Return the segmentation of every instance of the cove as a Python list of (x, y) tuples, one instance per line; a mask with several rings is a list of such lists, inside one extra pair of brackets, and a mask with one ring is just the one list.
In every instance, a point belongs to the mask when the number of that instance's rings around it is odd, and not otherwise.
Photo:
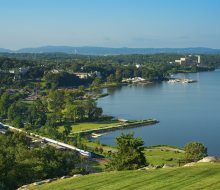
[(94, 93), (109, 93), (110, 95), (106, 97), (98, 99), (98, 106), (103, 107), (103, 114), (111, 115), (117, 118), (130, 119), (156, 119), (161, 122), (153, 125), (144, 126), (128, 129), (109, 132), (100, 138), (100, 142), (106, 144), (115, 146), (115, 137), (119, 136), (121, 132), (126, 133), (135, 131), (135, 137), (141, 137), (145, 142), (145, 146), (160, 144), (167, 144), (183, 148), (188, 142), (202, 142), (208, 149), (208, 154), (211, 156), (215, 156), (220, 157), (220, 147), (219, 149), (220, 140), (219, 136), (220, 132), (219, 118), (220, 108), (220, 69), (211, 72), (189, 73), (181, 73), (172, 75), (175, 78), (188, 78), (197, 80), (198, 82), (194, 83), (184, 84), (180, 82), (174, 83), (168, 83), (164, 81), (160, 81), (145, 85), (113, 87), (96, 91)]

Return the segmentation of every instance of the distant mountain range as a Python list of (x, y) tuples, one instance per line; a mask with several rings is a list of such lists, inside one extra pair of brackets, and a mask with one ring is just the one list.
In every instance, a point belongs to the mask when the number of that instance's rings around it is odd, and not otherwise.
[(79, 54), (98, 55), (107, 55), (126, 54), (145, 54), (166, 53), (170, 53), (191, 54), (220, 54), (220, 49), (216, 49), (200, 47), (190, 48), (125, 48), (116, 48), (96, 47), (92, 47), (88, 46), (80, 47), (59, 46), (43, 46), (45, 47), (33, 48), (23, 48), (16, 51), (13, 51), (8, 49), (0, 48), (0, 52), (19, 53), (46, 53), (58, 52), (71, 54), (71, 53), (75, 54), (75, 53)]

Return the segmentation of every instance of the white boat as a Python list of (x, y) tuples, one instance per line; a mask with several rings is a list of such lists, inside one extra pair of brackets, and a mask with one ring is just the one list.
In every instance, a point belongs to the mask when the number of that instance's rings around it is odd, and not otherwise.
[(173, 80), (170, 80), (166, 82), (170, 83), (175, 83), (177, 81)]
[(188, 80), (185, 80), (181, 83), (188, 83)]

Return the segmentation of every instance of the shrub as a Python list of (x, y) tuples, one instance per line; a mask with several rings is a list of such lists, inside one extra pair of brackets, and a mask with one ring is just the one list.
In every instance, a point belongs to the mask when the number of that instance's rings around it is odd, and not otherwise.
[(172, 161), (174, 159), (170, 158), (164, 158), (165, 161)]
[(103, 149), (104, 148), (100, 147), (99, 151), (102, 155), (103, 151)]

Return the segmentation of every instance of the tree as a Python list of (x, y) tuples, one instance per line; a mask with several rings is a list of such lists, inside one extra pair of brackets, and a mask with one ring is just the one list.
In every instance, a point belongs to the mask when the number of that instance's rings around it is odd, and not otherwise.
[(14, 118), (13, 123), (14, 127), (19, 128), (23, 128), (24, 126), (24, 125), (21, 120), (21, 117), (17, 116), (19, 117)]
[(76, 121), (76, 117), (80, 118), (80, 119), (84, 117), (84, 111), (85, 113), (83, 106), (81, 105), (71, 105), (67, 107), (67, 109), (66, 114), (65, 114), (67, 118), (70, 118), (71, 122), (74, 117), (74, 122)]
[(96, 107), (94, 111), (94, 118), (97, 119), (98, 119), (98, 117), (102, 115), (103, 109), (100, 107)]
[(97, 145), (100, 143), (99, 137), (98, 136), (95, 142)]
[(38, 81), (36, 84), (36, 88), (39, 89), (40, 89), (41, 85)]
[(207, 147), (205, 148), (203, 144), (199, 142), (191, 142), (189, 143), (188, 143), (184, 146), (185, 154), (187, 154), (189, 158), (196, 161), (197, 160), (199, 160), (203, 158), (204, 157), (208, 156), (207, 151)]
[(85, 105), (88, 115), (88, 118), (90, 122), (94, 114), (97, 104), (96, 102), (89, 97), (86, 102)]
[(16, 103), (15, 103), (11, 104), (11, 105), (8, 109), (8, 117), (10, 120), (14, 120), (14, 118), (18, 116), (19, 114), (20, 116), (20, 112), (16, 105)]
[(77, 141), (80, 142), (81, 140), (81, 134), (79, 132), (77, 136)]
[(112, 74), (111, 73), (109, 77), (107, 77), (107, 81), (108, 83), (112, 83), (116, 82), (115, 76)]
[(129, 133), (125, 135), (122, 132), (121, 135), (122, 136), (116, 137), (116, 143), (118, 147), (118, 151), (115, 153), (115, 157), (106, 165), (106, 169), (109, 170), (119, 170), (117, 171), (124, 170), (131, 170), (135, 169), (148, 165), (143, 152), (143, 140), (141, 140), (141, 137), (137, 138), (134, 138), (134, 131), (133, 133)]
[(69, 124), (65, 125), (64, 126), (64, 130), (65, 128), (64, 133), (67, 137), (68, 136), (72, 129), (71, 125)]
[(99, 150), (100, 154), (104, 153), (103, 152), (103, 148), (101, 146)]
[(86, 88), (82, 85), (77, 88), (81, 91), (84, 91), (85, 89)]
[(28, 116), (27, 121), (32, 124), (34, 124), (36, 122), (37, 118), (37, 108), (35, 104), (33, 104), (29, 107), (28, 112)]
[(0, 106), (0, 118), (4, 119), (7, 118), (8, 108), (10, 107), (10, 103), (9, 94), (5, 92), (1, 97)]

